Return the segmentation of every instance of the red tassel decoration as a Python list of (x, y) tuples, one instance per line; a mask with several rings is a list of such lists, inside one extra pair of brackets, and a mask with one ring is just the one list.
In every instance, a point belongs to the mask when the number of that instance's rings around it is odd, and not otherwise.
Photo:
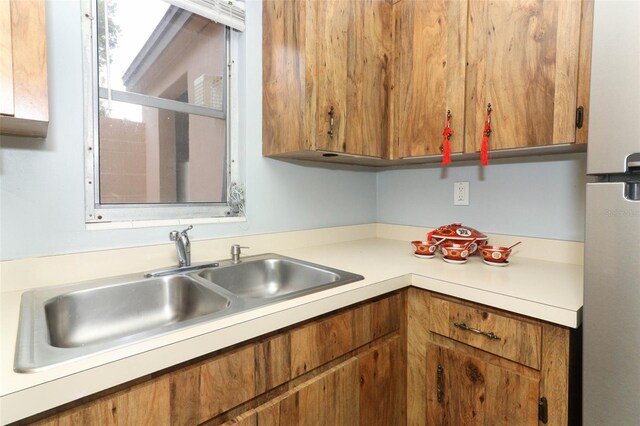
[(443, 144), (443, 153), (442, 164), (445, 165), (449, 165), (451, 161), (450, 156), (451, 156), (451, 152), (450, 143), (448, 138), (446, 134), (446, 130), (450, 130), (449, 129), (445, 129), (445, 136)]
[(454, 132), (450, 127), (450, 121), (452, 117), (449, 110), (447, 113), (447, 117), (446, 124), (445, 128), (443, 132), (443, 152), (442, 165), (449, 165), (451, 161), (451, 149), (449, 140), (451, 136)]
[(484, 166), (488, 165), (488, 145), (490, 128), (490, 124), (486, 123), (488, 124), (485, 124), (485, 129), (483, 133), (483, 136), (481, 146), (481, 164)]
[(480, 154), (482, 166), (487, 166), (489, 163), (489, 137), (491, 133), (491, 115), (492, 113), (491, 104), (488, 104), (487, 113), (487, 117), (485, 123), (481, 145), (481, 150)]

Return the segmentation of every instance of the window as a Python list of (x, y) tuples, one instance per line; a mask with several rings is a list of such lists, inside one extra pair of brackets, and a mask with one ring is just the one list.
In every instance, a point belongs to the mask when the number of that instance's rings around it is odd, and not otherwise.
[[(242, 186), (237, 183), (238, 170), (234, 126), (235, 99), (234, 92), (233, 41), (239, 34), (220, 22), (229, 23), (227, 19), (210, 20), (219, 12), (215, 7), (219, 0), (85, 0), (83, 4), (83, 23), (86, 126), (85, 163), (86, 223), (142, 220), (201, 218), (238, 216), (243, 214)], [(229, 16), (237, 20), (237, 3), (224, 0), (223, 4)]]

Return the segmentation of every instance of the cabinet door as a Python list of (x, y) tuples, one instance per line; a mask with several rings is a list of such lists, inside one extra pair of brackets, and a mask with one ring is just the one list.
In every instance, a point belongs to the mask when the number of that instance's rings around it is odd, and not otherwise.
[(0, 4), (0, 114), (14, 116), (13, 69), (13, 64), (11, 20), (11, 5), (9, 1), (2, 1)]
[(317, 78), (318, 122), (317, 145), (318, 150), (377, 157), (383, 157), (388, 143), (390, 121), (388, 111), (389, 106), (390, 70), (393, 31), (392, 26), (392, 5), (384, 0), (328, 0), (317, 3)]
[(501, 1), (470, 0), (469, 4), (468, 23), (468, 63), (467, 70), (465, 151), (472, 152), (480, 150), (488, 102), (492, 105), (493, 113), (491, 121), (492, 131), (489, 142), (489, 150), (567, 143), (575, 142), (576, 133), (575, 122), (577, 101), (578, 59), (580, 35), (581, 1), (534, 0)]
[(346, 89), (348, 77), (347, 62), (347, 57), (349, 49), (349, 36), (351, 20), (351, 1), (337, 0), (329, 0), (315, 3), (317, 10), (317, 109), (318, 133), (316, 137), (317, 149), (338, 152), (346, 151), (345, 136), (345, 123), (347, 112)]
[(170, 407), (170, 396), (171, 392), (169, 378), (162, 377), (157, 379), (132, 387), (64, 412), (57, 414), (35, 423), (38, 426), (95, 425), (113, 426), (120, 425), (152, 425), (156, 426), (171, 425)]
[(404, 361), (402, 357), (402, 339), (396, 335), (381, 343), (312, 378), (268, 402), (231, 420), (227, 424), (250, 425), (331, 425), (341, 425), (382, 426), (406, 423), (406, 405), (404, 387)]
[(262, 72), (263, 90), (262, 103), (263, 155), (272, 155), (298, 151), (302, 149), (311, 149), (314, 141), (316, 120), (313, 73), (314, 67), (314, 30), (312, 17), (312, 3), (306, 2), (275, 0), (264, 0), (263, 5)]
[(0, 133), (9, 135), (46, 137), (49, 117), (48, 104), (47, 62), (46, 40), (45, 5), (43, 0), (12, 0), (2, 2), (0, 9), (1, 38), (0, 47), (0, 88), (3, 92), (0, 96)]
[(539, 380), (526, 376), (489, 362), (481, 360), (465, 353), (433, 344), (427, 344), (426, 388), (427, 402), (426, 425), (538, 425), (538, 408)]
[(398, 157), (402, 158), (440, 154), (447, 111), (452, 111), (451, 127), (455, 132), (450, 140), (452, 152), (463, 152), (464, 124), (466, 31), (467, 3), (462, 1), (445, 1), (439, 0), (409, 1), (405, 0), (396, 4), (397, 23), (396, 42), (398, 65), (396, 79), (396, 115), (398, 147)]
[(406, 424), (406, 402), (404, 384), (406, 383), (405, 376), (405, 361), (402, 354), (402, 340), (398, 335), (389, 340), (361, 354), (357, 355), (359, 367), (359, 381), (360, 385), (359, 394), (360, 403), (359, 422), (360, 426), (381, 426)]
[(358, 421), (358, 364), (356, 358), (352, 358), (338, 365), (300, 385), (273, 400), (230, 421), (226, 424), (253, 425), (262, 424), (287, 426), (288, 425), (356, 425)]

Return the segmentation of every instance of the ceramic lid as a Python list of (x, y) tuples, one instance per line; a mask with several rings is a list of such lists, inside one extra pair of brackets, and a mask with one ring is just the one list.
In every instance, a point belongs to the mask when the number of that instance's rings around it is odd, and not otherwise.
[(460, 223), (455, 223), (448, 225), (444, 225), (430, 232), (427, 237), (427, 241), (433, 238), (439, 239), (443, 238), (445, 239), (465, 241), (476, 240), (487, 240), (488, 238), (486, 235), (476, 230), (476, 229), (464, 226)]

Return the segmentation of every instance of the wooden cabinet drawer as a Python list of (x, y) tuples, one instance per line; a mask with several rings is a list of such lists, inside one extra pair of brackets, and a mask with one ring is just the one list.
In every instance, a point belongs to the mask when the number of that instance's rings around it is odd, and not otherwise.
[(478, 306), (472, 306), (437, 297), (431, 297), (429, 307), (431, 319), (429, 323), (429, 330), (457, 341), (539, 370), (541, 365), (541, 347), (542, 329), (539, 323), (518, 318), (499, 311)]
[(391, 296), (328, 316), (294, 329), (290, 332), (291, 350), (291, 377), (294, 378), (385, 335), (399, 330), (402, 316), (401, 299), (399, 293)]

